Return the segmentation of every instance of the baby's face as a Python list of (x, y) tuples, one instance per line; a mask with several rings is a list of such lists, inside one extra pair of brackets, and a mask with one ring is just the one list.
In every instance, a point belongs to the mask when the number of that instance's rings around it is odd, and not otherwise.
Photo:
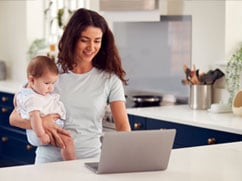
[(46, 72), (44, 75), (38, 78), (33, 78), (33, 79), (31, 83), (31, 88), (38, 93), (45, 96), (46, 95), (54, 91), (54, 85), (58, 78), (58, 74), (54, 74), (50, 72)]

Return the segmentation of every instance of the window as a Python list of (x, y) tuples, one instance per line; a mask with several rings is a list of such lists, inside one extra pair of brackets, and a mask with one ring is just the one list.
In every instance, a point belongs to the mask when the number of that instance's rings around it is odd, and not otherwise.
[(63, 32), (63, 29), (69, 18), (74, 11), (79, 8), (86, 7), (88, 6), (88, 1), (86, 0), (45, 0), (44, 5), (44, 17), (45, 25), (44, 34), (45, 38), (48, 42), (51, 56), (53, 58), (55, 58), (56, 52), (57, 51), (56, 47), (57, 43)]
[(44, 9), (45, 23), (45, 36), (48, 40), (51, 36), (52, 38), (54, 37), (58, 38), (61, 34), (64, 26), (71, 15), (77, 8), (86, 7), (87, 7), (87, 1), (85, 0), (45, 0), (45, 6), (44, 4), (45, 10)]

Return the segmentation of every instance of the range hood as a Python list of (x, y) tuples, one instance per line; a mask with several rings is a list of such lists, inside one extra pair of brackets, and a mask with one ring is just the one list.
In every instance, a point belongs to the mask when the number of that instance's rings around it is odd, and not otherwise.
[(159, 8), (159, 0), (100, 0), (99, 6), (100, 4), (100, 10), (103, 11), (147, 11), (158, 10)]
[(160, 0), (99, 0), (99, 6), (100, 12), (106, 19), (109, 23), (110, 24), (112, 24), (112, 22), (133, 22), (160, 21), (160, 12), (159, 8), (160, 4), (159, 5)]

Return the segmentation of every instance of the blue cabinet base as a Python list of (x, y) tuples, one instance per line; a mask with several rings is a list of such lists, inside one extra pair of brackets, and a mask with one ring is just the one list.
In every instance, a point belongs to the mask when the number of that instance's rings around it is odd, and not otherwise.
[(180, 148), (198, 146), (223, 143), (238, 141), (242, 141), (242, 135), (215, 130), (204, 128), (193, 126), (182, 124), (169, 122), (169, 121), (160, 120), (138, 116), (132, 115), (128, 115), (132, 130), (142, 130), (163, 129), (176, 129), (176, 136), (173, 148)]
[(3, 92), (0, 92), (0, 146), (0, 167), (12, 166), (29, 164), (33, 164), (34, 162), (35, 154), (35, 150), (36, 148), (30, 145), (27, 141), (26, 134), (24, 129), (17, 128), (9, 125), (9, 116), (13, 109), (13, 99), (14, 95), (12, 94), (7, 93)]

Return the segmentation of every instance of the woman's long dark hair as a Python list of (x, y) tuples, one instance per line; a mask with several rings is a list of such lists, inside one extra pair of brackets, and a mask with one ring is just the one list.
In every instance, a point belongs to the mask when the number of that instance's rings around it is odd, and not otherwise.
[(122, 67), (121, 60), (115, 42), (113, 34), (109, 28), (107, 23), (103, 17), (96, 12), (82, 8), (76, 11), (72, 16), (69, 21), (64, 30), (64, 32), (60, 40), (58, 48), (59, 48), (58, 61), (62, 68), (64, 72), (74, 69), (73, 68), (76, 64), (74, 61), (74, 57), (75, 47), (80, 37), (82, 32), (89, 26), (93, 26), (101, 29), (103, 34), (101, 47), (99, 51), (92, 61), (94, 67), (99, 68), (97, 69), (103, 70), (109, 73), (114, 73), (121, 79), (124, 84), (127, 84), (127, 80), (125, 78), (126, 74)]

